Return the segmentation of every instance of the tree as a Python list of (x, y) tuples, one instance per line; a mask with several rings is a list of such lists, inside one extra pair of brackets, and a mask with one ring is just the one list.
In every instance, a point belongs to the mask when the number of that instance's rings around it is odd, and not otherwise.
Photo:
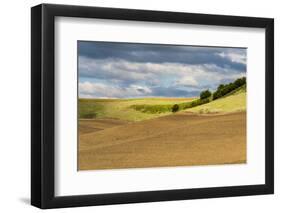
[(213, 100), (215, 100), (222, 97), (238, 88), (246, 84), (246, 77), (241, 77), (243, 78), (239, 78), (235, 80), (235, 81), (228, 84), (223, 84), (219, 85), (217, 89), (213, 94)]
[(174, 104), (172, 108), (172, 112), (177, 112), (179, 109), (179, 105), (178, 104)]
[(234, 84), (235, 84), (237, 88), (245, 84), (246, 84), (246, 77), (241, 77), (243, 78), (237, 78), (239, 79), (235, 80)]
[(213, 95), (213, 100), (215, 100), (221, 97), (222, 96), (221, 91), (222, 90), (218, 90), (214, 92)]
[(220, 84), (217, 89), (217, 90), (221, 90), (226, 86), (224, 84)]
[(200, 99), (202, 100), (210, 97), (212, 94), (209, 90), (204, 90), (206, 91), (202, 91), (200, 94)]

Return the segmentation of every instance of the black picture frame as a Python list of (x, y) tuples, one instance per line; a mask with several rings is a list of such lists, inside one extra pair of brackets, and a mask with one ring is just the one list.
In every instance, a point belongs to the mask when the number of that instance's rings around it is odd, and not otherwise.
[[(84, 206), (114, 204), (148, 202), (176, 200), (206, 198), (213, 198), (235, 196), (270, 194), (274, 193), (274, 20), (270, 18), (263, 18), (217, 15), (172, 12), (108, 8), (96, 7), (74, 6), (46, 4), (42, 4), (31, 8), (31, 125), (31, 204), (42, 209), (52, 208)], [(247, 27), (254, 28), (264, 28), (266, 33), (265, 64), (266, 105), (265, 144), (265, 184), (257, 185), (235, 186), (216, 187), (212, 188), (184, 189), (155, 191), (103, 194), (63, 196), (56, 197), (54, 194), (55, 184), (54, 155), (55, 117), (54, 52), (55, 48), (54, 43), (54, 21), (57, 16), (69, 17), (92, 18), (154, 22), (209, 25)]]

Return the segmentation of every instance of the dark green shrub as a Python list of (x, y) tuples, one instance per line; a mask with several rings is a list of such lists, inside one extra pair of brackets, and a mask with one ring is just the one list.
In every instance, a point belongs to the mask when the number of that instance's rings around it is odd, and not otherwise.
[(181, 110), (182, 109), (186, 109), (201, 105), (209, 102), (210, 101), (207, 97), (206, 99), (198, 99), (191, 102), (185, 103), (183, 103), (179, 104)]
[(174, 104), (172, 107), (172, 112), (177, 112), (179, 109), (179, 105), (178, 104)]
[(169, 104), (165, 105), (152, 105), (140, 104), (138, 105), (133, 105), (129, 108), (132, 108), (138, 111), (145, 113), (149, 113), (154, 114), (159, 113), (163, 113), (171, 111), (172, 105)]

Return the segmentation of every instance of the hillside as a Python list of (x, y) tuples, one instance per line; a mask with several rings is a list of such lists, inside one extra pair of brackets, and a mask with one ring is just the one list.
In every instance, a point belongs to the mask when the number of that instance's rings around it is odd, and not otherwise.
[(246, 150), (246, 84), (211, 102), (183, 110), (174, 113), (170, 111), (160, 111), (174, 104), (189, 106), (201, 99), (183, 98), (154, 98), (132, 99), (79, 99), (79, 108), (80, 118), (79, 123), (78, 170), (137, 168), (181, 166), (227, 164), (238, 164), (247, 162)]
[(94, 119), (92, 118), (100, 119), (118, 119), (126, 121), (140, 121), (167, 115), (172, 114), (172, 112), (168, 111), (163, 112), (159, 113), (146, 113), (142, 111), (137, 110), (132, 106), (152, 106), (156, 109), (161, 109), (167, 106), (172, 106), (175, 104), (186, 103), (191, 102), (195, 98), (138, 98), (134, 99), (79, 99), (79, 119)]
[(224, 113), (242, 111), (246, 111), (246, 85), (243, 86), (228, 94), (223, 97), (206, 104), (202, 105), (186, 110), (186, 111), (190, 112), (203, 113), (216, 113), (220, 112)]

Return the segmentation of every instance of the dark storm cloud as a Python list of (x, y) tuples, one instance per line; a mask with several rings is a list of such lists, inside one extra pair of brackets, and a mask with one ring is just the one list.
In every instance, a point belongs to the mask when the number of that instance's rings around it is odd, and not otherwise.
[(79, 41), (78, 47), (78, 52), (79, 56), (87, 57), (93, 59), (120, 59), (132, 62), (149, 63), (179, 63), (196, 65), (197, 64), (215, 64), (220, 67), (224, 68), (228, 68), (239, 71), (247, 69), (245, 63), (240, 63), (231, 59), (230, 57), (222, 57), (221, 53), (236, 52), (237, 54), (245, 52), (245, 49), (231, 48), (209, 48), (203, 47), (185, 46), (150, 44), (119, 43), (113, 42), (97, 42)]

